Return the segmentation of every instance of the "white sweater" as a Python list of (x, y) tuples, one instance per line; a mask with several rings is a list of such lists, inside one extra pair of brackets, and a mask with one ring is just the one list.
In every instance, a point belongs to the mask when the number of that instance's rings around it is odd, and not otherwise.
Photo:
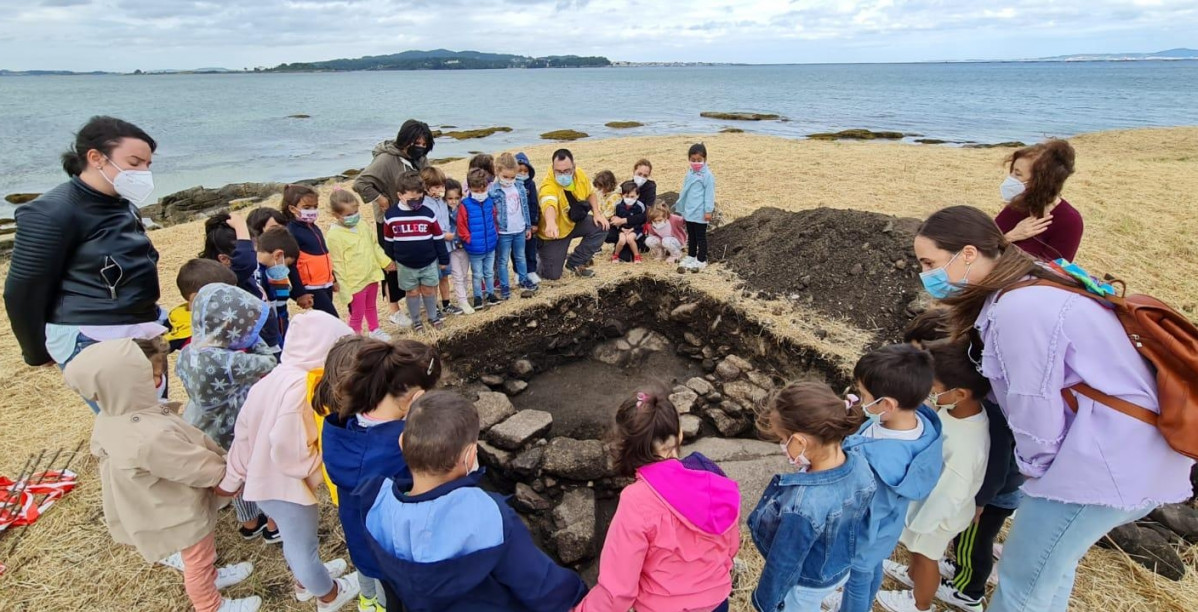
[(990, 445), (988, 420), (985, 410), (978, 415), (962, 419), (952, 416), (948, 410), (937, 411), (942, 421), (944, 466), (941, 476), (927, 500), (913, 502), (910, 506), (906, 521), (906, 529), (912, 532), (924, 534), (939, 532), (949, 532), (955, 535), (965, 530), (973, 520), (976, 508), (974, 499), (982, 484), (986, 468)]

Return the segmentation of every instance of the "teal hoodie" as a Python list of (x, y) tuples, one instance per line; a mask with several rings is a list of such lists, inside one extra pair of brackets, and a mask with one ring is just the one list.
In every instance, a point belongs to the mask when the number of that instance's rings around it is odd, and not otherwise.
[(871, 570), (892, 554), (902, 532), (910, 502), (928, 498), (938, 481), (943, 467), (943, 443), (941, 422), (936, 412), (921, 404), (916, 412), (925, 425), (921, 438), (912, 441), (867, 438), (861, 435), (870, 423), (865, 424), (856, 434), (846, 439), (843, 446), (846, 450), (857, 449), (862, 453), (874, 474), (878, 486), (870, 507), (863, 541), (859, 542), (852, 567)]

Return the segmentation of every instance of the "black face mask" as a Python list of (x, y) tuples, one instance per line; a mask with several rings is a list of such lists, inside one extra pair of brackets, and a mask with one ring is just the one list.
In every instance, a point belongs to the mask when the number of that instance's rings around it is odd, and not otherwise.
[(428, 149), (427, 147), (416, 145), (411, 145), (408, 149), (409, 156), (412, 161), (418, 160), (426, 156)]

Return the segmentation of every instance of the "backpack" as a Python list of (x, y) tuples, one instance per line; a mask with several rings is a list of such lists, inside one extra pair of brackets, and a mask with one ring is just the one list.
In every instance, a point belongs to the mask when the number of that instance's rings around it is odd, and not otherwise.
[(568, 205), (567, 215), (570, 220), (575, 223), (581, 222), (592, 210), (589, 201), (581, 201), (577, 199), (571, 191), (563, 188), (563, 192), (568, 201)]
[(1152, 365), (1156, 375), (1159, 407), (1159, 414), (1130, 402), (1103, 393), (1083, 382), (1061, 391), (1067, 405), (1076, 413), (1078, 406), (1076, 394), (1084, 395), (1094, 401), (1156, 427), (1174, 450), (1191, 458), (1198, 459), (1198, 328), (1184, 316), (1154, 297), (1143, 295), (1118, 295), (1100, 296), (1078, 287), (1038, 278), (1016, 284), (1007, 291), (1030, 286), (1050, 286), (1092, 299), (1114, 312), (1137, 352)]

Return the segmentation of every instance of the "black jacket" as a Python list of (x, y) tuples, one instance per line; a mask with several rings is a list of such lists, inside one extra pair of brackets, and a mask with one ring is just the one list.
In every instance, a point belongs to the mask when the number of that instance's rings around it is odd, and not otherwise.
[(1014, 438), (1006, 419), (998, 404), (983, 399), (983, 405), (989, 421), (990, 445), (988, 460), (983, 483), (975, 497), (975, 506), (982, 507), (990, 504), (996, 497), (1009, 494), (1020, 488), (1026, 478), (1019, 472), (1014, 453)]
[(13, 331), (28, 365), (44, 365), (52, 360), (45, 347), (45, 324), (104, 325), (134, 324), (158, 320), (159, 279), (157, 270), (158, 254), (148, 237), (137, 210), (126, 200), (100, 193), (75, 177), (16, 210), (17, 233), (4, 293), (5, 304)]

